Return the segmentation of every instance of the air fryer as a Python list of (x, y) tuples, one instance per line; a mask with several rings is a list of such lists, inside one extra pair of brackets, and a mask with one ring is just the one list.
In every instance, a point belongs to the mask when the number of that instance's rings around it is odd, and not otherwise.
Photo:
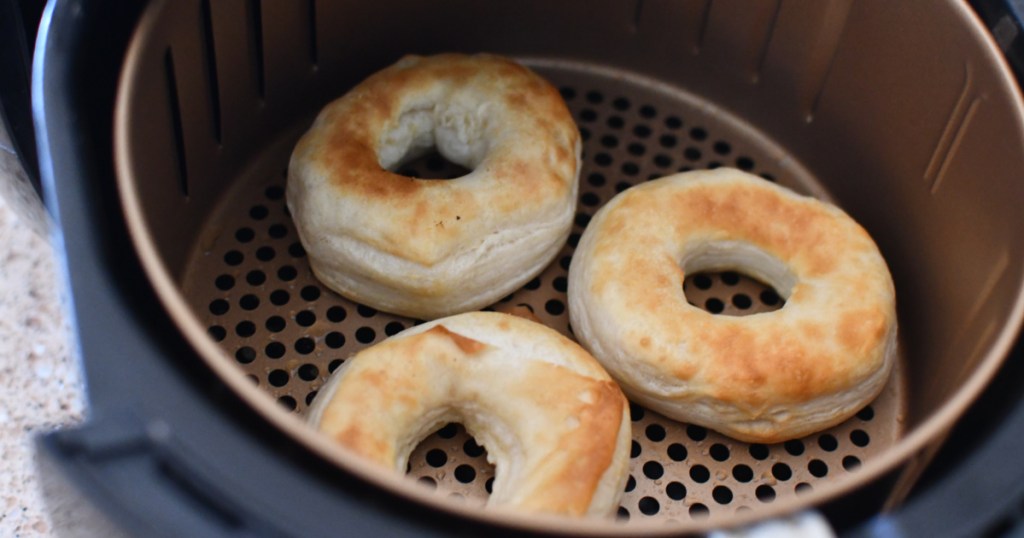
[[(666, 535), (740, 526), (817, 509), (841, 532), (877, 534), (934, 530), (970, 533), (992, 527), (1020, 497), (1022, 466), (1012, 461), (1023, 430), (1017, 355), (1004, 365), (1022, 316), (1024, 123), (1021, 93), (997, 41), (1010, 46), (1019, 28), (1003, 4), (982, 5), (994, 33), (967, 4), (951, 1), (759, 1), (369, 2), (161, 1), (98, 6), (90, 1), (54, 0), (44, 13), (34, 62), (33, 103), (44, 197), (59, 224), (89, 393), (90, 417), (83, 426), (40, 439), (43, 467), (87, 497), (109, 523), (143, 535), (266, 534), (270, 535), (500, 533)], [(677, 171), (732, 166), (842, 206), (875, 237), (896, 279), (901, 361), (883, 394), (849, 421), (829, 430), (777, 445), (747, 444), (631, 406), (634, 441), (630, 480), (615, 520), (575, 520), (480, 509), (494, 473), (479, 447), (455, 424), (425, 439), (411, 459), (409, 479), (367, 466), (302, 424), (301, 415), (327, 377), (347, 356), (417, 322), (346, 301), (314, 280), (283, 201), (289, 151), (321, 106), (403, 54), (488, 51), (512, 56), (540, 73), (561, 90), (585, 141), (574, 234), (554, 263), (535, 279), (489, 309), (529, 308), (542, 322), (569, 335), (565, 277), (576, 241), (596, 208), (628, 186)], [(773, 291), (737, 273), (715, 273), (687, 280), (687, 299), (711, 311), (735, 315), (785, 308)], [(443, 160), (428, 156), (404, 171), (418, 177), (457, 175)], [(1003, 372), (963, 424), (953, 425), (998, 373)], [(69, 522), (78, 511), (57, 510)]]

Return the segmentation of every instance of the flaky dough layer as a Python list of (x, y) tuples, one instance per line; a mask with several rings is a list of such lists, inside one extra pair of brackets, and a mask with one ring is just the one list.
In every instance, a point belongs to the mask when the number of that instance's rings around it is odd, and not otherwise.
[[(771, 443), (798, 437), (841, 423), (877, 396), (886, 382), (895, 361), (896, 321), (894, 289), (889, 271), (876, 245), (863, 228), (837, 208), (737, 170), (721, 169), (673, 175), (628, 189), (610, 201), (589, 223), (575, 252), (569, 272), (569, 309), (575, 336), (612, 374), (630, 398), (674, 419), (705, 426), (743, 441)], [(740, 317), (711, 314), (687, 303), (682, 286), (688, 272), (739, 270), (771, 285), (787, 300), (780, 310)]]
[(577, 344), (543, 325), (502, 313), (476, 312), (454, 316), (413, 327), (348, 359), (313, 400), (308, 422), (349, 449), (370, 460), (404, 474), (410, 453), (424, 437), (448, 422), (460, 422), (487, 451), (488, 458), (497, 468), (489, 503), (528, 511), (573, 515), (611, 515), (617, 508), (628, 474), (631, 431), (627, 399), (601, 366)]
[[(491, 55), (447, 54), (429, 57), (409, 56), (366, 79), (342, 97), (326, 106), (294, 149), (288, 170), (287, 203), (315, 274), (328, 287), (349, 298), (381, 310), (426, 319), (478, 309), (508, 294), (538, 274), (555, 256), (569, 235), (575, 210), (581, 142), (575, 124), (557, 90), (536, 74), (511, 60)], [(434, 147), (448, 159), (473, 171), (454, 180), (426, 180), (397, 175), (392, 169)]]

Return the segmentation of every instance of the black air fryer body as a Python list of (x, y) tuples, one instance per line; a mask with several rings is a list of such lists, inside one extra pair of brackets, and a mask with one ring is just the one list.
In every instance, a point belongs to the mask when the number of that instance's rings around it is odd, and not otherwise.
[[(66, 284), (70, 287), (89, 397), (89, 419), (83, 426), (39, 438), (40, 459), (56, 525), (73, 531), (87, 524), (143, 536), (270, 536), (495, 534), (502, 531), (429, 509), (359, 480), (320, 458), (268, 422), (225, 386), (181, 336), (146, 276), (131, 241), (114, 181), (113, 120), (117, 87), (126, 47), (145, 3), (123, 0), (101, 4), (82, 0), (52, 0), (43, 15), (33, 64), (32, 104), (43, 198), (58, 224), (55, 240), (66, 256)], [(1024, 489), (1024, 465), (1018, 459), (1024, 448), (1024, 361), (1019, 344), (986, 393), (957, 427), (909, 501), (893, 513), (880, 513), (880, 498), (869, 488), (821, 507), (839, 532), (872, 536), (978, 535), (1018, 528)], [(996, 0), (976, 7), (1008, 51), (1009, 59), (1018, 67), (1020, 2)], [(7, 122), (23, 121), (25, 101), (4, 94)], [(20, 138), (26, 156), (31, 156), (32, 138)], [(21, 9), (21, 3), (12, 0), (1, 7)]]

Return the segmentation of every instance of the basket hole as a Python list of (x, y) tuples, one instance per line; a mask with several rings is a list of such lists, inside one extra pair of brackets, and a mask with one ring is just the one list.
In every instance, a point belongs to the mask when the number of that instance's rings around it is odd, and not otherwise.
[(688, 456), (688, 452), (685, 446), (679, 443), (673, 443), (668, 447), (667, 451), (668, 457), (674, 461), (680, 462), (685, 460)]
[(448, 456), (443, 450), (435, 448), (430, 450), (426, 454), (425, 459), (428, 465), (437, 468), (443, 467), (448, 461)]
[(733, 477), (739, 482), (744, 483), (750, 482), (753, 478), (753, 472), (752, 468), (745, 464), (740, 464), (733, 467), (732, 472)]
[(305, 381), (312, 381), (316, 380), (319, 376), (319, 369), (316, 365), (309, 363), (301, 365), (297, 371), (299, 378)]
[(256, 330), (255, 326), (252, 322), (248, 321), (242, 321), (236, 325), (235, 329), (235, 333), (240, 337), (246, 338), (252, 336)]
[(666, 487), (666, 494), (670, 499), (675, 500), (682, 500), (686, 495), (687, 491), (685, 487), (682, 483), (673, 481), (669, 483)]
[(239, 302), (239, 306), (245, 310), (249, 311), (254, 310), (259, 307), (261, 301), (260, 301), (259, 297), (253, 294), (247, 294), (240, 298)]
[(776, 493), (773, 487), (766, 485), (759, 485), (755, 490), (755, 494), (758, 500), (764, 503), (769, 503), (775, 500), (776, 496)]
[(721, 462), (728, 460), (730, 456), (730, 452), (727, 446), (723, 444), (719, 443), (715, 443), (710, 447), (709, 452), (710, 456), (715, 460)]
[(223, 299), (216, 299), (209, 304), (209, 310), (211, 314), (216, 315), (222, 315), (228, 312), (230, 307), (228, 302)]
[(638, 502), (638, 510), (645, 515), (652, 516), (657, 514), (660, 510), (660, 504), (654, 497), (642, 497)]
[(870, 442), (870, 438), (868, 434), (862, 430), (858, 429), (854, 430), (850, 433), (850, 439), (853, 444), (859, 447), (866, 447)]
[(302, 299), (309, 302), (316, 301), (321, 295), (321, 291), (318, 286), (310, 285), (302, 288), (300, 295)]
[(467, 456), (475, 458), (482, 456), (486, 453), (485, 452), (484, 448), (480, 445), (476, 443), (474, 439), (471, 438), (463, 444), (463, 451)]
[(283, 395), (277, 399), (277, 403), (284, 407), (287, 411), (294, 411), (297, 407), (297, 403), (295, 399), (291, 396), (287, 395)]
[(689, 509), (689, 514), (692, 519), (705, 519), (710, 516), (710, 511), (708, 507), (701, 503), (696, 503), (691, 505)]
[(645, 476), (652, 480), (660, 479), (664, 474), (664, 469), (662, 465), (656, 461), (649, 461), (644, 464), (642, 469)]
[(327, 346), (332, 349), (337, 349), (343, 347), (346, 341), (344, 334), (340, 332), (336, 331), (332, 331), (326, 335), (324, 341)]
[(370, 327), (365, 326), (358, 328), (355, 334), (357, 341), (363, 344), (368, 344), (373, 342), (376, 338), (376, 331)]
[(215, 278), (214, 284), (218, 289), (223, 291), (227, 291), (233, 288), (235, 284), (235, 279), (231, 275), (223, 274)]
[(316, 321), (316, 316), (314, 312), (309, 310), (304, 310), (296, 314), (295, 319), (297, 324), (303, 327), (308, 327), (313, 325)]
[(723, 505), (727, 505), (731, 503), (733, 499), (733, 493), (728, 487), (724, 486), (716, 486), (712, 491), (712, 496), (715, 501), (719, 504)]
[(284, 330), (286, 326), (286, 322), (283, 317), (274, 315), (276, 316), (272, 316), (266, 320), (265, 325), (266, 329), (270, 331), (275, 333), (280, 332)]
[(217, 342), (223, 341), (227, 337), (227, 332), (224, 327), (217, 325), (213, 325), (208, 328), (208, 333), (213, 340)]
[(278, 342), (270, 342), (265, 346), (264, 351), (267, 357), (274, 359), (278, 359), (284, 356), (286, 351), (286, 347), (282, 343)]
[(279, 239), (283, 238), (287, 235), (288, 231), (287, 227), (281, 224), (273, 224), (268, 229), (268, 234), (271, 238), (275, 239)]
[(642, 451), (641, 446), (635, 439), (631, 443), (631, 451), (630, 458), (638, 458)]
[(634, 422), (640, 421), (644, 418), (645, 414), (645, 409), (632, 402), (629, 402), (629, 407), (631, 419)]
[(327, 317), (329, 321), (336, 323), (342, 322), (347, 316), (347, 311), (343, 307), (339, 306), (331, 306), (327, 311)]
[(772, 468), (772, 474), (776, 479), (780, 481), (784, 481), (789, 480), (792, 476), (792, 471), (790, 467), (786, 464), (780, 462), (773, 465)]
[(289, 265), (286, 265), (279, 268), (277, 274), (278, 278), (282, 281), (287, 282), (294, 280), (297, 276), (297, 271), (294, 267)]
[(235, 355), (238, 362), (243, 364), (247, 364), (253, 362), (256, 357), (256, 351), (251, 347), (247, 346), (243, 346), (237, 350)]
[(699, 483), (703, 483), (707, 482), (710, 478), (710, 472), (708, 468), (702, 465), (698, 464), (691, 467), (690, 470), (690, 476), (693, 481)]
[(253, 240), (255, 236), (255, 233), (253, 229), (248, 227), (243, 227), (236, 230), (235, 234), (235, 238), (238, 242), (243, 243), (247, 243)]
[(808, 470), (814, 477), (821, 478), (827, 475), (829, 471), (828, 466), (824, 461), (817, 459), (812, 459), (808, 464)]
[(296, 340), (294, 345), (295, 351), (299, 353), (304, 355), (309, 354), (313, 352), (315, 348), (315, 341), (311, 338), (307, 337), (303, 337)]
[(278, 369), (271, 371), (268, 375), (268, 381), (272, 386), (277, 387), (281, 387), (286, 386), (290, 378), (289, 374), (284, 370)]
[(664, 440), (666, 436), (666, 430), (662, 425), (658, 424), (649, 424), (645, 430), (645, 434), (648, 439), (655, 442), (659, 442)]
[(263, 284), (266, 280), (266, 276), (264, 272), (260, 270), (253, 270), (247, 273), (246, 278), (247, 283), (252, 286), (258, 286)]
[(637, 484), (637, 483), (633, 475), (629, 475), (623, 492), (630, 492), (634, 490)]
[(270, 303), (276, 306), (281, 306), (287, 304), (292, 298), (291, 294), (284, 290), (273, 290), (270, 294)]

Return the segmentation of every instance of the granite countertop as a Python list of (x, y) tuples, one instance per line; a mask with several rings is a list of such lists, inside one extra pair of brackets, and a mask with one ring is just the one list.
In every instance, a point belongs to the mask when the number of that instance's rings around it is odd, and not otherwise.
[(49, 239), (51, 224), (41, 204), (29, 185), (13, 151), (7, 134), (0, 125), (0, 537), (52, 536), (51, 523), (44, 504), (35, 469), (34, 438), (41, 433), (82, 421), (85, 404), (83, 383), (66, 311), (67, 292), (59, 275), (59, 259)]

